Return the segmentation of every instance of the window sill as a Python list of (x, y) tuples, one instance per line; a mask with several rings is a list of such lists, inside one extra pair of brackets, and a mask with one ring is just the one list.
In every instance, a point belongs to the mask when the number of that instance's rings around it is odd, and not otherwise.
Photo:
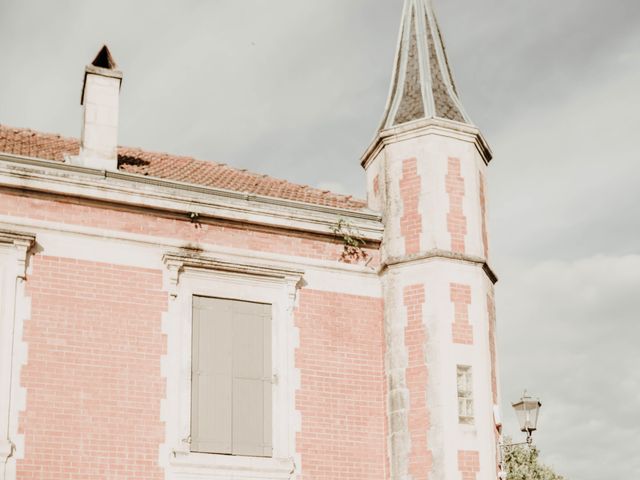
[(214, 478), (255, 479), (290, 479), (295, 469), (295, 465), (292, 459), (269, 458), (259, 457), (247, 457), (186, 452), (174, 452), (171, 457), (170, 465), (173, 473), (187, 475), (183, 478), (191, 478), (188, 474), (205, 474)]

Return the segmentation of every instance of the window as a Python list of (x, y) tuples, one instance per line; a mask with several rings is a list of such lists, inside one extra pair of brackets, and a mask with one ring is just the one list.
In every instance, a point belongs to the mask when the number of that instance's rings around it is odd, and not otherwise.
[(191, 452), (210, 453), (241, 456), (272, 457), (272, 330), (271, 305), (252, 302), (193, 296), (191, 404)]
[[(254, 480), (258, 478), (289, 479), (295, 469), (295, 438), (299, 422), (295, 407), (296, 383), (299, 374), (295, 368), (295, 351), (298, 335), (294, 319), (295, 302), (298, 289), (303, 285), (303, 272), (262, 259), (226, 257), (222, 259), (203, 254), (169, 252), (164, 255), (165, 278), (170, 300), (162, 325), (167, 337), (167, 351), (162, 363), (166, 378), (166, 398), (163, 404), (166, 438), (161, 458), (170, 478), (232, 478), (236, 480)], [(220, 316), (225, 310), (232, 321)], [(265, 387), (261, 395), (259, 385)], [(256, 353), (262, 348), (262, 357)], [(254, 317), (262, 317), (261, 323)]]
[(459, 423), (466, 424), (472, 424), (474, 420), (473, 405), (473, 387), (472, 368), (469, 366), (457, 366), (457, 385), (458, 403)]

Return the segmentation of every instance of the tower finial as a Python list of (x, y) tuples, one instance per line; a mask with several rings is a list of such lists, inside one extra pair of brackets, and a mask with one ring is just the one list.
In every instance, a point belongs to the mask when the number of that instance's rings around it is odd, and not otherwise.
[(380, 129), (385, 129), (428, 118), (441, 118), (466, 123), (472, 123), (459, 100), (449, 65), (439, 26), (434, 13), (431, 0), (405, 0), (402, 23), (395, 61), (395, 66), (389, 98)]

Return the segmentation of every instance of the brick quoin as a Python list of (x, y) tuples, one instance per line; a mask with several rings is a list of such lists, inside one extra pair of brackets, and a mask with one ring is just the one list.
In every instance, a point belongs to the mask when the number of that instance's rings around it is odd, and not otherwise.
[(403, 176), (400, 182), (400, 193), (403, 205), (403, 215), (400, 221), (401, 233), (404, 238), (406, 254), (414, 254), (420, 252), (420, 240), (422, 229), (422, 218), (419, 211), (419, 204), (421, 189), (421, 178), (418, 174), (416, 158), (411, 158), (403, 161)]
[(296, 396), (296, 409), (301, 413), (302, 427), (296, 438), (296, 445), (301, 457), (301, 480), (342, 480), (385, 479), (387, 470), (384, 353), (383, 312), (382, 299), (302, 289), (295, 315), (295, 324), (299, 329), (300, 345), (296, 352), (295, 363), (301, 374), (301, 384)]
[[(91, 205), (86, 205), (74, 202), (28, 197), (6, 193), (0, 193), (0, 214), (73, 225), (107, 229), (117, 231), (178, 239), (190, 243), (208, 243), (227, 247), (328, 260), (339, 260), (344, 248), (341, 242), (333, 239), (322, 239), (287, 233), (283, 231), (269, 231), (228, 224), (195, 224), (186, 219), (158, 217), (156, 213), (148, 214)], [(379, 253), (378, 249), (366, 249), (374, 265), (378, 264)]]
[(467, 233), (467, 220), (464, 214), (463, 207), (463, 202), (465, 190), (465, 186), (464, 179), (461, 175), (461, 163), (459, 158), (448, 158), (448, 172), (445, 179), (446, 188), (449, 198), (450, 209), (447, 218), (447, 227), (451, 237), (451, 248), (454, 253), (465, 253), (465, 237)]
[(405, 341), (408, 357), (408, 366), (406, 372), (406, 379), (409, 396), (410, 407), (408, 419), (411, 442), (411, 450), (409, 456), (409, 474), (413, 480), (427, 480), (432, 469), (432, 453), (428, 447), (428, 431), (430, 424), (430, 416), (427, 404), (426, 392), (428, 379), (428, 372), (426, 364), (424, 351), (427, 335), (423, 321), (423, 307), (425, 300), (425, 292), (424, 285), (413, 285), (404, 288), (404, 304), (407, 310), (407, 325), (405, 329)]
[(464, 451), (460, 450), (458, 453), (458, 468), (462, 475), (462, 480), (476, 480), (477, 474), (480, 470), (479, 452), (475, 451)]
[(81, 480), (116, 479), (164, 479), (164, 473), (158, 464), (159, 447), (164, 441), (164, 424), (160, 419), (160, 404), (165, 395), (165, 381), (161, 375), (161, 356), (166, 352), (166, 337), (161, 332), (161, 317), (167, 306), (167, 294), (162, 291), (162, 273), (158, 271), (35, 255), (27, 286), (32, 306), (30, 319), (25, 322), (24, 339), (28, 346), (28, 360), (21, 372), (21, 382), (26, 391), (26, 410), (19, 416), (19, 429), (25, 439), (25, 457), (17, 461), (17, 478), (22, 479)]
[(454, 321), (452, 327), (453, 343), (460, 344), (471, 345), (474, 343), (473, 328), (469, 321), (468, 307), (471, 303), (471, 289), (469, 285), (450, 283), (450, 295), (451, 301), (454, 305)]
[(485, 258), (488, 259), (489, 253), (487, 219), (486, 198), (485, 193), (486, 187), (486, 183), (485, 176), (479, 171), (480, 187), (480, 201), (482, 221), (482, 234), (484, 253)]

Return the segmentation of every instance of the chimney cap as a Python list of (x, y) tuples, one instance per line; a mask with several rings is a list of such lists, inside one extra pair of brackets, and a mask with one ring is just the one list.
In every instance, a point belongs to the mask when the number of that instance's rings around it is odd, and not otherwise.
[(94, 59), (91, 63), (92, 66), (109, 69), (110, 70), (117, 70), (117, 65), (106, 44), (102, 46), (102, 47)]
[(86, 66), (86, 72), (111, 77), (123, 79), (122, 71), (118, 70), (117, 65), (111, 53), (106, 44), (101, 48), (92, 62)]
[(85, 72), (81, 97), (81, 105), (84, 105), (84, 96), (87, 74), (91, 74), (114, 78), (118, 79), (122, 82), (123, 74), (117, 67), (117, 65), (109, 49), (105, 43), (101, 48), (92, 62), (85, 67)]

